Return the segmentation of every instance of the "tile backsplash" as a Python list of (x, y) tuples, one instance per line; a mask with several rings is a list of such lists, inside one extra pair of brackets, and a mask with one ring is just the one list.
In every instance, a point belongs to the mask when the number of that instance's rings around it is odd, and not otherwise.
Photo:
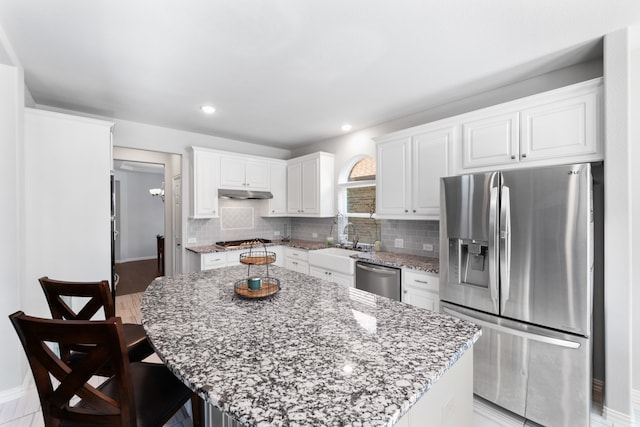
[[(200, 246), (212, 244), (218, 241), (257, 238), (276, 240), (282, 237), (290, 237), (294, 239), (317, 241), (325, 241), (328, 235), (333, 235), (336, 243), (345, 238), (342, 232), (347, 221), (341, 216), (335, 222), (333, 218), (270, 218), (260, 216), (263, 200), (238, 200), (220, 199), (221, 218), (207, 219), (187, 219), (187, 239), (196, 239), (196, 243), (188, 243), (187, 246)], [(386, 251), (439, 258), (439, 221), (386, 220), (377, 220), (381, 243), (381, 250)], [(361, 241), (367, 243), (372, 238), (361, 235)], [(402, 248), (395, 247), (398, 239), (402, 241)], [(424, 249), (425, 244), (432, 248)]]

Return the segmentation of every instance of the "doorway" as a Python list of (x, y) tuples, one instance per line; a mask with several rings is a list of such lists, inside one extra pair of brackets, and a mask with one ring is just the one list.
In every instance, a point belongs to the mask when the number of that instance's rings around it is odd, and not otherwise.
[[(113, 148), (115, 184), (117, 237), (114, 243), (114, 260), (116, 273), (120, 275), (115, 295), (142, 292), (154, 278), (159, 276), (179, 274), (182, 270), (181, 257), (176, 248), (181, 249), (182, 212), (175, 209), (182, 209), (180, 202), (181, 195), (180, 180), (175, 178), (181, 175), (181, 155), (118, 147)], [(178, 208), (176, 208), (176, 197), (178, 201)]]
[(161, 251), (164, 240), (165, 221), (164, 214), (164, 164), (121, 160), (114, 160), (115, 196), (115, 225), (117, 232), (114, 244), (115, 271), (119, 278), (116, 294), (121, 295), (144, 291), (150, 282), (156, 277), (164, 274), (164, 250)]

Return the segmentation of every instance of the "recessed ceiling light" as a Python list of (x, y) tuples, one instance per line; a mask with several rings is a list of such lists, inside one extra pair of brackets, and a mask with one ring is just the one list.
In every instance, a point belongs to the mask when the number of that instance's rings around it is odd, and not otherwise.
[(213, 114), (216, 110), (213, 106), (209, 105), (204, 105), (200, 107), (203, 112), (207, 114)]
[(352, 129), (352, 125), (347, 123), (346, 123), (341, 126), (341, 129), (346, 132), (351, 130)]

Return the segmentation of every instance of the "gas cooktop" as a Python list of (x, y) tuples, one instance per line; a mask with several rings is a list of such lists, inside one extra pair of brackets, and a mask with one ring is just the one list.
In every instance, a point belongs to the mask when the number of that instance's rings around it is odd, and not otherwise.
[(215, 244), (226, 249), (246, 248), (250, 247), (257, 246), (267, 243), (271, 243), (271, 240), (267, 239), (259, 238), (255, 238), (253, 239), (246, 239), (240, 240), (224, 241), (216, 242)]

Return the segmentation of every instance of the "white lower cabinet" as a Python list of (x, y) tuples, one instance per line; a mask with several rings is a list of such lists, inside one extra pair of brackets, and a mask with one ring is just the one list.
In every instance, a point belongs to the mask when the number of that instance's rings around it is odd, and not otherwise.
[(204, 253), (200, 255), (200, 270), (202, 271), (219, 268), (226, 267), (227, 265), (227, 252), (211, 252), (209, 253)]
[(437, 275), (406, 268), (402, 270), (402, 302), (433, 311), (439, 312), (439, 278)]
[(309, 274), (314, 277), (321, 279), (341, 285), (349, 287), (355, 287), (355, 279), (353, 275), (349, 275), (314, 266), (309, 266)]
[(285, 247), (284, 252), (285, 268), (298, 272), (306, 274), (309, 274), (308, 253), (305, 249), (299, 249), (295, 248)]

